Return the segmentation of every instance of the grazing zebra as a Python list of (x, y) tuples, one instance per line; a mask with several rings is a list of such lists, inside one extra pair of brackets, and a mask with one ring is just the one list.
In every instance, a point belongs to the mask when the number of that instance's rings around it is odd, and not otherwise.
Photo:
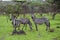
[(46, 27), (46, 31), (49, 30), (50, 30), (50, 23), (48, 19), (44, 17), (40, 18), (36, 18), (33, 14), (32, 17), (31, 17), (34, 22), (36, 27), (36, 31), (38, 31), (37, 24), (41, 24), (45, 23)]
[[(25, 27), (26, 24), (29, 24), (30, 29), (32, 30), (32, 24), (29, 19), (25, 18), (23, 18), (17, 19), (15, 15), (14, 17), (13, 14), (11, 18), (13, 27), (15, 28), (14, 31), (16, 31), (17, 26), (19, 30), (20, 24), (24, 24)], [(21, 29), (23, 30), (24, 27)]]

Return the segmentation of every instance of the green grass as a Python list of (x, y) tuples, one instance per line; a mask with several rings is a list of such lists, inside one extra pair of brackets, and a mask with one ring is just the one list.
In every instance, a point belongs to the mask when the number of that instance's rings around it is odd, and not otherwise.
[[(57, 40), (60, 40), (60, 28), (56, 28), (57, 25), (60, 25), (60, 15), (58, 13), (55, 18), (55, 20), (53, 20), (51, 19), (51, 15), (46, 15), (49, 19), (51, 24), (51, 28), (55, 29), (54, 30), (54, 32), (49, 32), (45, 30), (46, 28), (45, 24), (41, 25), (38, 25), (38, 31), (36, 31), (35, 26), (30, 16), (30, 15), (25, 16), (28, 18), (29, 18), (33, 25), (32, 24), (33, 28), (33, 31), (28, 31), (30, 30), (28, 25), (26, 26), (28, 26), (26, 30), (24, 30), (26, 33), (26, 35), (16, 35), (18, 34), (14, 35), (11, 35), (12, 31), (13, 31), (13, 27), (11, 23), (11, 21), (6, 22), (8, 21), (7, 20), (6, 16), (2, 16), (1, 14), (0, 19), (0, 40), (54, 40), (54, 38), (57, 38)], [(41, 17), (37, 14), (36, 15), (37, 17)], [(21, 27), (23, 26), (22, 24)], [(21, 15), (20, 17), (22, 17)]]

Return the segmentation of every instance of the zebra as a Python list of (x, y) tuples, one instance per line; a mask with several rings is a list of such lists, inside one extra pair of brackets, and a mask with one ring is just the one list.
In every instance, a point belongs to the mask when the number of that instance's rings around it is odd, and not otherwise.
[(16, 31), (17, 26), (19, 31), (20, 24), (24, 24), (24, 25), (22, 29), (23, 31), (23, 29), (26, 24), (29, 24), (30, 30), (32, 30), (32, 24), (28, 18), (21, 18), (17, 19), (17, 17), (12, 15), (10, 20), (12, 20), (12, 24), (14, 28), (14, 31)]
[(33, 14), (31, 17), (36, 27), (36, 31), (38, 31), (37, 24), (41, 24), (45, 23), (46, 27), (46, 31), (49, 30), (50, 30), (50, 23), (48, 19), (44, 17), (40, 18), (36, 18)]

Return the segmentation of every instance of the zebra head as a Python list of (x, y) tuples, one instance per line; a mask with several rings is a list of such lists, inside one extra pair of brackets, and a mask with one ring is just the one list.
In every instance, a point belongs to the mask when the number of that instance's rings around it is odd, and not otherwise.
[(13, 20), (15, 20), (17, 17), (13, 15), (12, 15), (10, 19), (10, 21)]
[(36, 18), (35, 15), (31, 15), (32, 20), (33, 19)]

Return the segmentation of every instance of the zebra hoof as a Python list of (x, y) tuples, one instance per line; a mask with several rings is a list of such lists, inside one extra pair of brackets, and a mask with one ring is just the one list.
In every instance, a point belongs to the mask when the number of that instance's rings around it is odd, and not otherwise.
[(17, 31), (14, 30), (12, 33), (12, 35), (17, 34)]
[(21, 30), (16, 34), (22, 34), (26, 35), (25, 31)]

